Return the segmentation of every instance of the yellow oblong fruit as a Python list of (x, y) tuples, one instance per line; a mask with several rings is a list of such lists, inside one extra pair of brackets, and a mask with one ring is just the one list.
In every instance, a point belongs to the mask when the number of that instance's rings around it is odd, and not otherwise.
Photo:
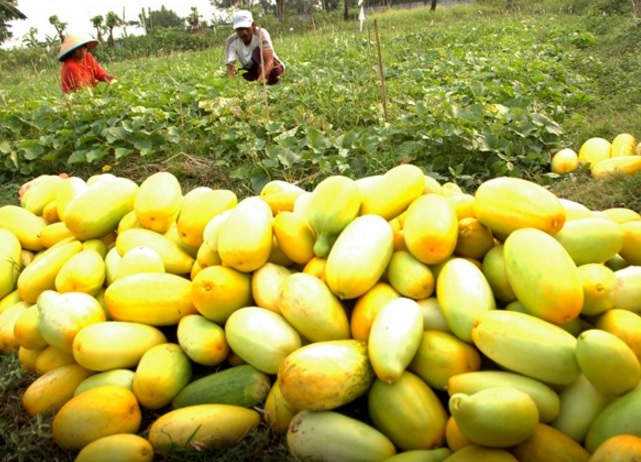
[(2, 299), (16, 289), (18, 278), (22, 269), (22, 247), (18, 238), (10, 231), (0, 227), (0, 273), (2, 276), (0, 279), (0, 299)]
[(379, 379), (374, 380), (367, 397), (368, 412), (374, 424), (401, 450), (428, 449), (442, 446), (445, 441), (445, 433), (448, 416), (445, 408), (434, 391), (416, 375), (406, 370), (399, 380), (392, 384), (388, 384)]
[[(341, 232), (359, 213), (362, 201), (361, 193), (356, 182), (350, 178), (340, 175), (334, 175), (326, 178), (316, 185), (305, 207), (305, 216), (316, 236), (314, 247), (315, 256), (326, 258), (335, 240)], [(300, 198), (306, 196), (301, 194)], [(340, 202), (336, 199), (340, 197)]]
[(367, 393), (375, 376), (367, 354), (367, 343), (358, 340), (347, 339), (311, 343), (293, 351), (281, 362), (277, 375), (281, 392), (286, 401), (294, 408), (300, 410), (331, 410), (351, 402)]
[(132, 383), (133, 391), (140, 405), (148, 409), (155, 410), (162, 408), (170, 404), (173, 399), (190, 381), (192, 377), (192, 366), (189, 358), (177, 343), (164, 343), (153, 347), (146, 351), (141, 358), (136, 368)]
[(356, 300), (355, 304), (350, 317), (350, 330), (352, 338), (367, 342), (370, 334), (372, 324), (377, 315), (380, 311), (388, 302), (401, 296), (389, 283), (383, 282), (378, 282), (375, 286)]
[(458, 234), (456, 246), (454, 250), (454, 255), (462, 257), (475, 259), (481, 261), (486, 253), (495, 245), (494, 238), (490, 229), (484, 225), (475, 217), (466, 217), (458, 220)]
[(641, 266), (641, 221), (631, 221), (620, 225), (623, 230), (623, 245), (619, 253), (622, 258), (631, 265)]
[(39, 236), (42, 231), (47, 225), (46, 221), (42, 218), (21, 207), (14, 205), (5, 205), (0, 207), (0, 227), (12, 232), (18, 239), (22, 248), (36, 252), (41, 251), (44, 247), (40, 241)]
[(607, 218), (594, 217), (572, 220), (566, 223), (561, 231), (555, 234), (554, 238), (561, 243), (578, 266), (589, 263), (601, 263), (615, 256), (622, 248), (624, 244), (624, 230), (621, 225)]
[(257, 411), (240, 406), (224, 404), (199, 404), (173, 410), (163, 414), (150, 425), (148, 438), (155, 452), (162, 454), (169, 453), (172, 449), (179, 448), (186, 450), (196, 451), (204, 448), (223, 449), (237, 444), (249, 432), (260, 425), (260, 415)]
[(165, 269), (164, 262), (158, 253), (150, 247), (142, 246), (135, 246), (125, 252), (120, 259), (114, 280), (121, 279), (130, 275), (142, 273), (164, 273)]
[(259, 268), (268, 261), (273, 245), (273, 216), (268, 204), (257, 196), (253, 196), (245, 199), (232, 209), (230, 214), (221, 225), (218, 233), (217, 244), (217, 249), (224, 266), (230, 267), (243, 272), (251, 272)]
[(577, 266), (567, 251), (553, 236), (540, 230), (532, 228), (525, 228), (514, 231), (506, 240), (504, 246), (505, 265), (510, 285), (518, 299), (525, 307), (529, 313), (554, 324), (561, 325), (574, 319), (580, 314), (584, 300), (583, 285)]
[(641, 316), (637, 313), (628, 310), (618, 309), (610, 309), (599, 316), (594, 324), (596, 328), (613, 334), (625, 342), (632, 350), (641, 362)]
[(55, 279), (57, 274), (66, 262), (82, 250), (82, 243), (76, 240), (68, 241), (65, 240), (60, 242), (56, 245), (39, 253), (29, 265), (21, 272), (17, 282), (17, 288), (22, 299), (31, 303), (36, 303), (39, 295), (46, 290), (51, 290), (55, 289)]
[(534, 401), (537, 406), (539, 413), (539, 419), (543, 422), (550, 422), (558, 416), (560, 409), (560, 399), (557, 393), (549, 386), (538, 380), (513, 372), (498, 370), (479, 370), (475, 371), (465, 372), (450, 377), (448, 381), (447, 390), (450, 396), (456, 393), (472, 394), (484, 389), (505, 386), (516, 388), (528, 394)]
[(189, 358), (196, 363), (207, 366), (214, 366), (222, 363), (229, 356), (229, 346), (225, 336), (224, 328), (199, 314), (193, 314), (182, 317), (177, 328), (177, 336), (178, 342)]
[(603, 160), (610, 158), (611, 152), (611, 143), (607, 139), (600, 137), (591, 137), (585, 141), (581, 146), (578, 155), (580, 164), (589, 165), (593, 167)]
[(589, 452), (578, 443), (562, 432), (546, 424), (538, 423), (532, 436), (525, 441), (509, 449), (510, 453), (514, 455), (520, 462), (558, 461), (573, 462), (586, 462), (591, 461)]
[(74, 396), (95, 387), (106, 385), (114, 385), (121, 386), (130, 390), (133, 391), (133, 379), (135, 372), (130, 369), (112, 369), (103, 372), (95, 373), (82, 381), (76, 388), (74, 392)]
[(107, 385), (91, 389), (70, 399), (62, 407), (54, 417), (52, 427), (53, 438), (62, 448), (78, 451), (90, 443), (102, 437), (122, 433), (136, 433), (140, 426), (142, 418), (140, 409), (135, 396), (130, 390), (119, 386)]
[(230, 315), (239, 308), (252, 304), (251, 276), (247, 273), (231, 268), (220, 265), (215, 265), (203, 269), (195, 276), (191, 284), (191, 299), (197, 311), (209, 320), (223, 325)]
[(621, 133), (616, 135), (612, 142), (611, 146), (610, 157), (617, 157), (635, 155), (635, 151), (637, 142), (634, 136), (628, 133)]
[(479, 370), (481, 366), (481, 356), (475, 347), (459, 339), (451, 333), (432, 330), (423, 332), (417, 351), (409, 365), (408, 370), (418, 375), (431, 387), (438, 390), (449, 390), (448, 383), (450, 378), (461, 374)]
[(593, 454), (600, 445), (613, 436), (624, 434), (628, 434), (637, 436), (641, 434), (641, 421), (638, 417), (641, 410), (641, 387), (637, 386), (629, 392), (617, 397), (604, 408), (594, 419), (591, 423), (586, 434), (584, 444), (585, 448)]
[(295, 272), (284, 279), (279, 289), (277, 305), (280, 312), (291, 325), (306, 339), (312, 342), (346, 339), (350, 337), (350, 332), (348, 316), (340, 300), (336, 297), (325, 283), (316, 277), (306, 273)]
[(109, 321), (89, 325), (79, 331), (73, 342), (73, 359), (81, 365), (95, 371), (105, 371), (118, 368), (131, 368), (136, 366), (144, 353), (153, 346), (167, 342), (167, 338), (158, 328), (145, 324), (131, 322)]
[(641, 221), (641, 214), (631, 209), (624, 207), (613, 207), (603, 210), (603, 212), (607, 217), (620, 224), (631, 221)]
[(378, 378), (387, 383), (394, 383), (399, 379), (414, 357), (420, 344), (423, 331), (423, 316), (421, 308), (416, 301), (402, 297), (393, 300), (386, 304), (379, 312), (373, 322), (368, 340), (368, 354), (373, 368)]
[(283, 280), (293, 272), (292, 270), (287, 267), (268, 262), (253, 273), (251, 279), (252, 296), (256, 305), (274, 312), (280, 314), (277, 305), (278, 291)]
[(435, 194), (427, 194), (417, 198), (408, 206), (403, 227), (404, 239), (408, 250), (419, 260), (428, 265), (440, 263), (454, 253), (458, 232), (458, 218), (452, 205), (442, 196)]
[(604, 265), (595, 263), (589, 263), (578, 267), (579, 274), (582, 282), (584, 294), (584, 303), (580, 313), (587, 316), (595, 316), (614, 308), (615, 302), (614, 294), (618, 286), (618, 282), (615, 273), (611, 269)]
[(289, 211), (283, 211), (274, 216), (273, 229), (274, 235), (282, 252), (294, 262), (300, 264), (306, 264), (315, 256), (313, 248), (316, 238), (313, 230), (307, 221), (299, 215)]
[(619, 434), (610, 437), (601, 443), (596, 449), (589, 460), (591, 462), (631, 462), (638, 458), (641, 453), (641, 437), (636, 435), (624, 434)]
[(396, 449), (390, 440), (376, 428), (358, 419), (333, 411), (302, 411), (294, 416), (287, 432), (286, 438), (288, 449), (297, 460), (319, 461), (324, 460), (369, 460), (374, 461), (385, 460), (396, 454)]
[(325, 268), (325, 278), (328, 286), (337, 297), (342, 300), (356, 298), (364, 294), (376, 284), (385, 271), (393, 252), (393, 236), (391, 228), (386, 220), (377, 215), (368, 214), (357, 217), (345, 227), (336, 240), (329, 253)]
[(626, 175), (631, 175), (641, 171), (641, 155), (631, 155), (629, 156), (615, 157), (603, 160), (591, 168), (591, 173), (592, 177), (598, 179), (617, 174)]
[(263, 308), (249, 306), (241, 308), (230, 315), (225, 324), (225, 337), (231, 349), (243, 360), (257, 369), (268, 374), (277, 374), (280, 365), (287, 355), (302, 346), (302, 340), (299, 334), (286, 320), (283, 316)]
[(558, 326), (531, 315), (513, 311), (501, 310), (490, 310), (479, 315), (474, 322), (472, 330), (472, 340), (479, 350), (501, 367), (542, 381), (547, 384), (556, 385), (568, 385), (576, 380), (581, 372), (575, 354), (577, 340), (574, 336)]
[(476, 265), (465, 259), (458, 257), (449, 260), (445, 263), (440, 271), (436, 281), (436, 291), (438, 303), (444, 318), (451, 331), (460, 339), (468, 343), (472, 341), (472, 330), (476, 317), (482, 313), (496, 309), (496, 303), (490, 286), (482, 272)]
[(482, 264), (482, 271), (489, 284), (496, 299), (504, 303), (509, 303), (516, 300), (516, 296), (509, 282), (505, 265), (504, 250), (504, 244), (499, 244), (488, 250), (483, 259)]
[(409, 298), (416, 300), (426, 299), (433, 294), (435, 287), (435, 280), (432, 272), (429, 266), (420, 261), (408, 251), (397, 251), (393, 253), (386, 270), (386, 277), (392, 287), (403, 296)]
[(16, 320), (14, 327), (14, 334), (17, 342), (20, 346), (28, 349), (39, 350), (49, 345), (42, 335), (39, 328), (39, 312), (37, 304), (34, 304), (27, 307)]
[(576, 171), (579, 165), (579, 158), (577, 153), (572, 148), (565, 148), (558, 151), (552, 156), (550, 165), (552, 173), (564, 174)]
[(420, 167), (410, 164), (402, 164), (392, 168), (376, 179), (372, 187), (362, 190), (362, 201), (360, 209), (360, 215), (375, 214), (389, 221), (403, 212), (413, 200), (422, 195), (425, 187), (424, 173)]
[(200, 192), (195, 194), (191, 191), (185, 195), (179, 214), (176, 220), (177, 231), (180, 239), (183, 243), (192, 247), (199, 247), (203, 242), (203, 236), (204, 230), (209, 221), (222, 212), (233, 208), (238, 204), (238, 199), (236, 195), (233, 191), (225, 189), (216, 189), (206, 188)]
[(461, 393), (453, 394), (449, 400), (449, 410), (462, 434), (474, 443), (487, 447), (506, 448), (522, 443), (533, 435), (539, 420), (538, 408), (530, 396), (526, 393), (512, 387), (492, 387), (469, 395)]
[(615, 271), (618, 283), (617, 288), (614, 293), (615, 302), (614, 307), (620, 309), (626, 309), (637, 313), (641, 312), (639, 302), (641, 295), (641, 267), (633, 265), (631, 265)]
[(641, 380), (641, 366), (634, 352), (623, 340), (608, 332), (597, 329), (589, 329), (584, 331), (577, 337), (576, 354), (577, 360), (583, 373), (597, 390), (606, 395), (620, 395), (631, 390), (638, 385)]
[(182, 188), (177, 178), (171, 172), (161, 171), (148, 176), (141, 184), (135, 198), (133, 210), (134, 210), (137, 220), (144, 228), (160, 233), (166, 232), (174, 223), (179, 214), (182, 203)]
[(142, 246), (150, 248), (156, 252), (162, 259), (166, 272), (179, 275), (185, 275), (190, 273), (195, 260), (187, 251), (169, 237), (145, 228), (130, 228), (117, 235), (115, 246), (120, 256), (124, 255), (133, 248)]
[(143, 462), (151, 462), (154, 456), (154, 452), (152, 447), (148, 440), (139, 435), (123, 433), (106, 436), (93, 441), (84, 447), (77, 455), (74, 462), (108, 462), (112, 461)]
[(104, 296), (107, 311), (112, 319), (117, 321), (136, 322), (159, 326), (176, 325), (183, 316), (198, 313), (192, 299), (192, 281), (172, 273), (141, 273), (130, 275), (116, 280), (106, 288)]
[(36, 372), (38, 375), (42, 375), (60, 366), (77, 363), (76, 362), (73, 354), (50, 345), (42, 349), (36, 360)]
[[(491, 179), (482, 183), (475, 193), (474, 211), (478, 220), (494, 232), (499, 238), (503, 239), (516, 229), (529, 227), (539, 229), (549, 234), (554, 234), (561, 230), (566, 220), (566, 211), (558, 197), (541, 185), (527, 180), (513, 177), (502, 177)], [(529, 204), (525, 208), (523, 204)]]
[(549, 424), (554, 428), (561, 431), (580, 444), (583, 444), (587, 432), (592, 422), (606, 406), (616, 398), (615, 396), (607, 396), (596, 390), (586, 377), (582, 373), (577, 380), (564, 388), (559, 392), (559, 396), (561, 405), (558, 415)]
[(265, 400), (263, 419), (272, 431), (280, 434), (287, 432), (290, 423), (293, 418), (298, 412), (286, 401), (281, 392), (278, 380), (275, 380)]
[(50, 412), (55, 413), (68, 401), (73, 397), (76, 387), (85, 379), (95, 373), (77, 364), (71, 364), (58, 367), (42, 375), (32, 382), (25, 391), (22, 400), (23, 407), (30, 416), (34, 416), (46, 412)]
[(76, 238), (82, 241), (93, 238), (101, 238), (116, 230), (121, 219), (132, 210), (138, 189), (138, 184), (129, 179), (120, 177), (104, 178), (92, 184), (85, 190), (70, 201), (64, 213), (63, 221)]
[(59, 293), (72, 292), (82, 292), (93, 296), (97, 294), (103, 286), (106, 276), (106, 269), (104, 260), (100, 254), (94, 250), (82, 250), (73, 256), (61, 267), (54, 280), (56, 289)]
[(64, 222), (57, 222), (53, 223), (49, 223), (41, 232), (39, 238), (42, 245), (46, 248), (50, 248), (56, 243), (73, 236), (71, 232), (67, 227)]

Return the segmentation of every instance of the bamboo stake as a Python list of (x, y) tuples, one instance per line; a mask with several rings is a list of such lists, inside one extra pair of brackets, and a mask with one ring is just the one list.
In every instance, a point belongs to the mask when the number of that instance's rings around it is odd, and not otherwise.
[(267, 90), (267, 79), (268, 77), (265, 73), (263, 51), (263, 39), (262, 28), (259, 28), (259, 37), (260, 63), (260, 68), (263, 75), (263, 95), (265, 104), (265, 108), (266, 120), (268, 124), (270, 120), (269, 113), (269, 108)]
[(379, 70), (381, 82), (381, 96), (385, 122), (389, 121), (388, 120), (387, 109), (386, 94), (385, 81), (383, 69), (380, 40), (379, 32), (377, 22), (377, 20), (374, 20), (374, 27), (377, 45)]

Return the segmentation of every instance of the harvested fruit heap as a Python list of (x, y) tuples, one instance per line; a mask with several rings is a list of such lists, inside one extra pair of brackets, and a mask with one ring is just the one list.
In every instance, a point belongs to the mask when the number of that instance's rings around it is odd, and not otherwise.
[[(198, 187), (184, 194), (180, 184), (170, 172), (155, 173), (140, 183), (105, 173), (88, 178), (44, 175), (29, 183), (19, 205), (0, 206), (0, 346), (6, 354), (17, 354), (23, 368), (38, 375), (22, 396), (28, 415), (51, 414), (53, 439), (62, 447), (78, 453), (77, 460), (96, 460), (98, 454), (117, 460), (147, 460), (174, 449), (230, 448), (263, 423), (284, 436), (291, 454), (301, 460), (382, 461), (405, 460), (601, 461), (641, 452), (641, 215), (625, 207), (594, 211), (576, 202), (561, 199), (540, 185), (518, 178), (497, 178), (484, 182), (472, 196), (452, 183), (440, 184), (414, 165), (400, 165), (381, 175), (354, 180), (343, 176), (326, 177), (310, 192), (285, 181), (271, 180), (257, 196), (239, 199), (233, 191)], [(364, 403), (366, 419), (342, 411), (355, 402)], [(160, 415), (147, 429), (140, 426), (145, 409)]]
[(593, 137), (586, 140), (581, 146), (578, 153), (571, 148), (565, 148), (558, 151), (551, 157), (550, 166), (552, 172), (559, 174), (571, 173), (582, 167), (588, 168), (593, 178), (602, 178), (614, 174), (630, 175), (641, 171), (641, 142), (637, 143), (636, 137), (628, 133), (620, 133), (611, 141), (601, 137)]

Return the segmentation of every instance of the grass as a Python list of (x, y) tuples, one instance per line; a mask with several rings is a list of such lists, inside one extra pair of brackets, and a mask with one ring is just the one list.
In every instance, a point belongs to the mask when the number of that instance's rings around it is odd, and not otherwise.
[[(582, 140), (596, 135), (611, 138), (617, 133), (629, 132), (641, 137), (641, 95), (638, 90), (641, 79), (641, 58), (637, 50), (639, 34), (629, 22), (617, 17), (603, 16), (598, 8), (610, 2), (547, 1), (515, 2), (521, 10), (500, 14), (486, 2), (476, 6), (467, 6), (431, 14), (419, 9), (409, 13), (394, 11), (375, 16), (383, 30), (404, 29), (410, 35), (428, 24), (459, 25), (462, 37), (466, 37), (472, 18), (490, 18), (505, 25), (505, 34), (499, 38), (508, 42), (513, 39), (511, 27), (525, 24), (529, 27), (545, 24), (540, 19), (573, 14), (578, 7), (583, 15), (564, 19), (578, 21), (589, 26), (578, 30), (573, 39), (579, 46), (572, 52), (576, 70), (586, 78), (592, 91), (591, 98), (576, 103), (565, 127), (577, 151)], [(58, 447), (51, 439), (51, 416), (28, 417), (20, 402), (22, 394), (36, 376), (21, 369), (16, 354), (0, 354), (0, 461), (7, 462), (40, 460), (57, 461), (72, 461), (76, 455)], [(584, 170), (560, 177), (540, 172), (529, 172), (531, 179), (545, 185), (559, 197), (579, 202), (595, 211), (615, 207), (626, 207), (641, 213), (641, 174), (594, 180)], [(140, 181), (159, 169), (168, 168), (178, 176), (186, 191), (201, 185), (225, 187), (229, 184), (224, 169), (201, 157), (181, 153), (164, 160), (139, 159), (114, 165), (112, 173)], [(272, 434), (262, 427), (237, 446), (225, 451), (183, 454), (178, 453), (156, 458), (163, 461), (286, 461), (292, 459), (281, 436)], [(43, 65), (34, 73), (30, 70), (20, 70), (12, 75), (0, 74), (0, 103), (47, 96), (56, 85), (58, 66)], [(304, 35), (278, 38), (279, 53), (301, 62), (318, 41), (340, 36), (343, 41), (354, 37), (354, 24), (339, 23), (322, 30), (313, 30)], [(113, 63), (109, 69), (118, 75), (125, 75), (133, 69), (149, 69), (166, 74), (174, 70), (171, 58), (161, 57), (130, 63)], [(17, 204), (18, 186), (28, 178), (16, 176), (0, 184), (0, 204)], [(212, 50), (193, 54), (208, 64), (213, 73), (222, 73), (218, 61), (220, 52)], [(86, 178), (95, 172), (92, 166), (74, 166), (74, 174)], [(157, 414), (145, 411), (142, 429), (147, 428)], [(546, 31), (540, 27), (531, 32), (540, 34), (544, 43)], [(626, 27), (615, 27), (624, 22)]]

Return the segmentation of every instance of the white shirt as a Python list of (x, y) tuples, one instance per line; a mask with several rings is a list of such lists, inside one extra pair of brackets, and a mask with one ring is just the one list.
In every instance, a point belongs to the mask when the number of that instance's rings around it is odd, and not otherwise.
[[(243, 68), (251, 66), (252, 62), (251, 58), (253, 50), (260, 45), (260, 36), (262, 36), (262, 50), (274, 50), (272, 41), (269, 32), (264, 29), (256, 27), (253, 33), (249, 46), (245, 45), (242, 39), (235, 33), (231, 35), (227, 38), (225, 47), (226, 63), (228, 64), (240, 61)], [(274, 59), (280, 61), (284, 69), (286, 67), (278, 57), (275, 51), (273, 53)]]

